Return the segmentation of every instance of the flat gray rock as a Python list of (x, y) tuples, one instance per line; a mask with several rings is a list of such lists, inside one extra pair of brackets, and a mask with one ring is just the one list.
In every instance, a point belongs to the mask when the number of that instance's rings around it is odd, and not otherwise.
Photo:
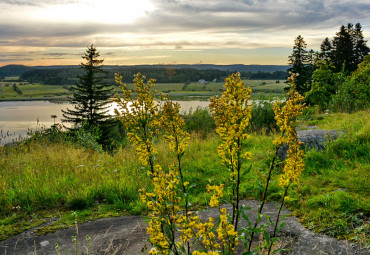
[[(324, 150), (329, 142), (335, 140), (341, 135), (343, 134), (343, 131), (333, 130), (311, 129), (307, 130), (305, 130), (297, 131), (297, 134), (299, 141), (303, 142), (302, 149), (307, 150), (314, 148), (318, 150), (318, 151), (323, 150)], [(280, 159), (285, 159), (288, 150), (288, 146), (287, 144), (283, 144), (279, 150), (278, 155)]]
[[(90, 254), (123, 254), (127, 255), (146, 254), (151, 247), (147, 240), (146, 228), (147, 224), (142, 216), (122, 216), (121, 217), (100, 219), (82, 224), (78, 225), (78, 246), (79, 254), (87, 254), (88, 243), (85, 235), (89, 235), (91, 239), (90, 250)], [(324, 235), (320, 235), (306, 229), (301, 225), (295, 217), (288, 217), (283, 220), (286, 221), (286, 225), (282, 231), (278, 233), (281, 241), (281, 246), (290, 250), (282, 254), (301, 255), (312, 255), (316, 254), (329, 255), (370, 255), (370, 251), (365, 248), (361, 248), (356, 244), (338, 240)], [(61, 230), (41, 236), (36, 235), (31, 231), (27, 231), (6, 240), (0, 242), (0, 254), (43, 255), (57, 254), (55, 244), (58, 243), (61, 254), (74, 254), (75, 248), (71, 237), (76, 235), (76, 231), (74, 227)], [(242, 204), (252, 208), (248, 215), (253, 223), (256, 217), (256, 212), (259, 205), (258, 201), (242, 201)], [(274, 203), (267, 203), (264, 208), (263, 213), (275, 218), (278, 210)], [(208, 210), (198, 212), (201, 218), (213, 217), (218, 214), (218, 210), (213, 208)], [(232, 207), (227, 205), (226, 207), (229, 211)], [(288, 209), (283, 211), (285, 214), (289, 213)], [(239, 255), (242, 247), (238, 247)], [(258, 243), (258, 236), (254, 242)]]

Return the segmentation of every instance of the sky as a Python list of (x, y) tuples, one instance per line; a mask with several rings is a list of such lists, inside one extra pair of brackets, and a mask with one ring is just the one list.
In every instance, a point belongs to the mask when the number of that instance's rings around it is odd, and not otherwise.
[(88, 46), (94, 44), (100, 52), (105, 65), (170, 64), (257, 64), (286, 65), (296, 37), (301, 34), (310, 49), (319, 50), (320, 45), (325, 37), (333, 38), (341, 25), (361, 23), (365, 39), (370, 40), (370, 0), (209, 0), (0, 0), (0, 66), (9, 64), (40, 65), (77, 65), (81, 63), (81, 57)]

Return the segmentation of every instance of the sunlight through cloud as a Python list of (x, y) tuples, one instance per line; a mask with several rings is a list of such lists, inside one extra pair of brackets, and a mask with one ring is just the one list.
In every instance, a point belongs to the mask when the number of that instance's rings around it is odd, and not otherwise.
[(38, 19), (45, 20), (45, 19), (55, 21), (62, 20), (72, 22), (87, 22), (91, 21), (100, 23), (113, 24), (131, 23), (144, 16), (146, 12), (153, 10), (153, 6), (149, 0), (122, 1), (116, 0), (95, 0), (91, 1), (85, 0), (80, 0), (82, 1), (65, 4), (61, 3), (60, 4), (50, 5), (38, 10), (36, 16)]

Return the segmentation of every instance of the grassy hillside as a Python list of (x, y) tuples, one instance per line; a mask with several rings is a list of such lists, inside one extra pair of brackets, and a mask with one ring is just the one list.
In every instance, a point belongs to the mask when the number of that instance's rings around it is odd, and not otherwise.
[[(3, 239), (36, 225), (53, 219), (53, 223), (38, 230), (42, 233), (71, 225), (75, 219), (70, 214), (71, 209), (76, 211), (79, 222), (95, 218), (128, 214), (146, 214), (146, 207), (139, 201), (138, 189), (142, 188), (151, 189), (146, 173), (138, 161), (133, 148), (129, 145), (119, 148), (114, 154), (100, 153), (80, 147), (74, 144), (56, 139), (52, 141), (47, 138), (9, 148), (0, 147), (0, 238)], [(343, 137), (329, 144), (325, 151), (307, 151), (305, 158), (306, 168), (298, 184), (294, 186), (287, 205), (300, 220), (310, 229), (333, 236), (369, 245), (369, 235), (370, 227), (368, 221), (370, 214), (369, 186), (370, 158), (370, 110), (349, 114), (328, 114), (305, 116), (305, 125), (316, 125), (320, 128), (344, 130)], [(218, 156), (216, 149), (220, 141), (216, 134), (211, 132), (206, 136), (199, 136), (193, 132), (190, 145), (184, 157), (185, 177), (191, 184), (195, 184), (191, 191), (190, 198), (193, 209), (207, 206), (209, 197), (206, 191), (206, 185), (210, 183), (218, 184), (224, 182), (229, 177)], [(265, 181), (274, 134), (270, 135), (253, 133), (249, 142), (249, 149), (252, 153), (252, 171), (242, 179), (242, 197), (248, 199), (253, 199), (259, 196), (259, 188)], [(167, 145), (160, 139), (157, 143), (159, 155), (157, 160), (167, 167), (174, 159), (168, 154)], [(277, 168), (269, 190), (270, 200), (278, 200), (282, 194), (278, 184), (278, 178), (281, 172)]]

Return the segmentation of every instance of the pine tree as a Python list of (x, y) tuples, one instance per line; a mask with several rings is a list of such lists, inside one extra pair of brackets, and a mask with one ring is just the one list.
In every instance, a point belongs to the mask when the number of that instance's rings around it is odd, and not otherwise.
[(109, 120), (108, 109), (111, 102), (110, 98), (112, 89), (108, 83), (104, 82), (106, 73), (103, 69), (102, 64), (104, 60), (98, 58), (100, 54), (93, 45), (87, 48), (87, 49), (82, 58), (86, 60), (86, 63), (81, 63), (80, 66), (84, 71), (84, 75), (78, 76), (79, 80), (79, 83), (72, 87), (73, 91), (73, 96), (68, 98), (69, 102), (74, 105), (74, 109), (62, 110), (64, 119), (63, 122), (72, 123), (75, 125), (69, 129), (74, 129), (79, 125), (86, 122), (88, 128), (97, 127), (105, 122)]
[(306, 49), (307, 44), (305, 42), (303, 38), (300, 34), (295, 40), (293, 48), (293, 52), (291, 56), (289, 56), (289, 61), (288, 63), (293, 66), (287, 71), (300, 74), (299, 75), (295, 81), (296, 86), (296, 90), (301, 94), (302, 94), (307, 91), (308, 91), (308, 83), (312, 74), (311, 72), (310, 63), (310, 57)]

